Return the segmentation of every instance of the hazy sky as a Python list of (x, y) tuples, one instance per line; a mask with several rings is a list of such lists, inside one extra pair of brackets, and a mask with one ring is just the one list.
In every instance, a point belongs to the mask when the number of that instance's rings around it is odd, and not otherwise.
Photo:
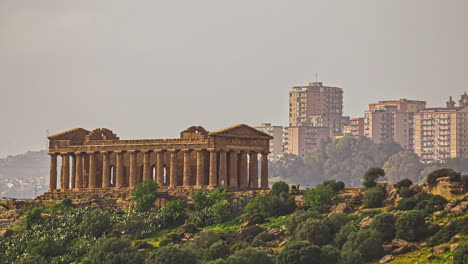
[(251, 0), (148, 1), (86, 0), (0, 0), (0, 157), (45, 147), (46, 129), (51, 134), (75, 127), (90, 129), (101, 127), (110, 128), (122, 138), (155, 138), (178, 137), (180, 131), (191, 125), (202, 125), (210, 131), (238, 123), (253, 125), (264, 122), (286, 125), (288, 118), (288, 92), (293, 85), (304, 85), (315, 79), (315, 71), (323, 83), (344, 88), (344, 113), (353, 117), (362, 115), (368, 103), (380, 100), (404, 98), (426, 100), (430, 106), (442, 106), (450, 94), (458, 100), (460, 94), (468, 90), (468, 0), (386, 0), (301, 1)]

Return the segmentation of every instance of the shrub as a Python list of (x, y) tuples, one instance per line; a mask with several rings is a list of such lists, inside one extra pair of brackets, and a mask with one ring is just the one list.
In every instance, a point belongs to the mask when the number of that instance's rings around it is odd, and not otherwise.
[(247, 226), (247, 227), (242, 229), (240, 232), (240, 240), (247, 242), (251, 242), (256, 236), (264, 231), (265, 231), (265, 229), (259, 226)]
[(341, 249), (343, 245), (347, 240), (349, 235), (352, 233), (357, 231), (356, 227), (353, 225), (349, 223), (340, 228), (340, 229), (336, 235), (335, 234), (334, 243), (337, 248)]
[(445, 168), (441, 168), (443, 169), (439, 169), (432, 172), (427, 176), (427, 183), (432, 187), (434, 187), (437, 183), (437, 179), (443, 177), (449, 177), (450, 181), (460, 181), (461, 177), (460, 173), (455, 172), (453, 169)]
[(331, 187), (335, 192), (338, 192), (344, 189), (345, 187), (345, 186), (344, 182), (340, 181), (337, 182), (336, 180), (332, 179), (330, 180), (325, 180), (323, 183), (323, 185)]
[(64, 199), (61, 201), (61, 203), (62, 207), (67, 208), (72, 206), (72, 200), (68, 198)]
[(41, 211), (39, 207), (36, 207), (30, 210), (25, 213), (25, 227), (29, 229), (30, 228), (34, 225), (39, 223), (42, 222)]
[(365, 261), (361, 254), (358, 250), (354, 250), (351, 248), (347, 248), (340, 251), (339, 262), (341, 264), (360, 264), (365, 263)]
[(453, 264), (464, 264), (468, 263), (468, 244), (462, 244), (455, 250), (453, 258)]
[(328, 226), (319, 220), (313, 219), (308, 219), (305, 221), (300, 223), (297, 228), (295, 234), (295, 238), (300, 241), (302, 240), (306, 240), (315, 245), (322, 246), (328, 244), (331, 240), (330, 230)]
[(186, 224), (184, 227), (184, 233), (187, 233), (194, 234), (198, 232), (198, 229), (196, 225), (192, 224)]
[(416, 210), (412, 210), (403, 214), (396, 222), (396, 237), (409, 241), (417, 241), (421, 239), (425, 236), (427, 232), (427, 228), (425, 223), (424, 212)]
[(17, 264), (48, 264), (49, 262), (44, 258), (40, 256), (26, 256), (20, 259), (20, 260), (15, 263)]
[(441, 229), (432, 237), (428, 244), (432, 246), (438, 245), (444, 243), (449, 242), (452, 237), (458, 233), (463, 234), (468, 234), (468, 217), (464, 217), (464, 218), (457, 219), (452, 222)]
[(171, 226), (177, 226), (181, 225), (184, 221), (186, 217), (185, 210), (187, 207), (187, 203), (183, 200), (177, 199), (179, 200), (174, 200), (167, 203), (166, 203), (164, 207), (159, 210), (159, 212), (163, 220), (162, 222), (166, 225), (170, 227)]
[(252, 246), (256, 247), (259, 246), (263, 246), (265, 243), (266, 242), (272, 241), (275, 237), (273, 234), (266, 232), (268, 231), (263, 231), (254, 238), (252, 242)]
[(435, 195), (430, 194), (426, 195), (419, 195), (415, 198), (420, 199), (415, 209), (419, 210), (423, 210), (426, 214), (431, 214), (437, 211), (442, 210), (447, 202), (447, 200), (443, 197), (439, 195)]
[(194, 241), (192, 245), (192, 246), (196, 248), (196, 250), (204, 249), (208, 249), (211, 245), (219, 240), (219, 238), (214, 231), (210, 230), (204, 230), (206, 231), (202, 231), (199, 235)]
[(255, 213), (251, 215), (249, 215), (248, 220), (249, 225), (255, 225), (264, 223), (266, 221), (266, 217), (263, 214)]
[(116, 238), (108, 238), (100, 241), (95, 245), (91, 249), (88, 254), (88, 259), (84, 263), (91, 264), (118, 264), (122, 263), (137, 264), (144, 264), (144, 258), (135, 251), (131, 246), (130, 241), (124, 239)]
[(383, 191), (380, 187), (375, 187), (368, 189), (365, 193), (363, 199), (363, 203), (365, 207), (370, 208), (377, 208), (382, 206), (382, 203), (384, 199), (385, 195)]
[(280, 195), (282, 193), (288, 193), (289, 191), (289, 185), (283, 181), (278, 181), (280, 182), (275, 182), (272, 186), (270, 193), (274, 195)]
[(416, 206), (418, 203), (417, 199), (413, 197), (409, 197), (411, 198), (405, 198), (400, 201), (396, 207), (396, 209), (404, 211), (413, 210)]
[(221, 240), (219, 240), (211, 245), (205, 252), (204, 257), (204, 259), (209, 260), (215, 260), (221, 258), (226, 258), (229, 254), (230, 253), (229, 248), (226, 242)]
[(287, 244), (285, 248), (278, 254), (277, 259), (277, 264), (301, 264), (316, 263), (320, 263), (321, 251), (319, 246), (313, 245), (307, 241), (294, 241), (296, 242), (291, 242)]
[(197, 211), (191, 215), (189, 217), (186, 222), (188, 224), (193, 224), (198, 227), (203, 227), (211, 225), (215, 223), (214, 215), (213, 211), (211, 207), (207, 207), (199, 211)]
[(215, 223), (219, 224), (227, 221), (233, 218), (233, 217), (228, 200), (221, 200), (217, 202), (212, 206), (212, 210)]
[(212, 205), (211, 201), (208, 197), (207, 193), (205, 190), (197, 189), (199, 190), (195, 190), (191, 197), (195, 206), (195, 210), (200, 211), (207, 207), (209, 207)]
[(341, 227), (345, 225), (351, 221), (351, 217), (344, 213), (335, 213), (324, 219), (323, 222), (329, 227), (331, 235), (334, 236), (341, 228)]
[(268, 255), (261, 251), (256, 250), (252, 248), (245, 248), (247, 249), (242, 249), (237, 251), (228, 258), (226, 262), (229, 264), (244, 264), (248, 263), (263, 264), (273, 264), (273, 261)]
[(245, 211), (250, 215), (257, 213), (265, 216), (266, 217), (275, 216), (279, 216), (285, 214), (285, 204), (283, 200), (279, 196), (271, 195), (258, 195), (248, 203), (246, 207), (245, 206)]
[(225, 188), (222, 187), (214, 189), (211, 193), (209, 193), (208, 197), (212, 204), (213, 204), (218, 201), (225, 200), (229, 200), (230, 197), (228, 192), (226, 188)]
[(413, 196), (417, 193), (414, 190), (406, 187), (402, 187), (404, 188), (399, 189), (398, 193), (400, 197), (404, 198), (408, 198)]
[(381, 213), (373, 218), (372, 223), (371, 221), (370, 227), (380, 232), (381, 236), (384, 241), (388, 241), (392, 240), (395, 236), (396, 231), (395, 228), (395, 218), (392, 214), (388, 213)]
[(413, 186), (413, 182), (410, 179), (406, 178), (398, 182), (395, 186), (397, 188), (409, 188), (412, 184)]
[(82, 222), (80, 225), (80, 230), (83, 234), (97, 238), (106, 233), (110, 231), (112, 226), (111, 225), (110, 217), (108, 213), (100, 209), (96, 208), (95, 210), (89, 211), (84, 214)]
[(342, 250), (344, 252), (349, 252), (358, 251), (361, 255), (364, 260), (369, 261), (380, 257), (384, 254), (383, 247), (383, 240), (382, 240), (379, 232), (375, 230), (371, 229), (363, 230), (349, 234), (348, 239), (344, 244)]
[(136, 206), (137, 210), (142, 211), (148, 211), (149, 209), (154, 207), (154, 202), (156, 201), (157, 197), (157, 192), (159, 188), (159, 187), (155, 181), (151, 180), (146, 180), (136, 185), (132, 192), (133, 199), (136, 201)]
[(304, 201), (306, 205), (315, 210), (325, 210), (327, 206), (332, 205), (333, 203), (333, 199), (336, 195), (336, 193), (330, 186), (322, 185), (324, 184), (319, 184), (314, 188), (310, 189), (306, 191), (304, 198)]
[(461, 181), (464, 191), (467, 192), (468, 192), (468, 175), (464, 175), (461, 177)]
[(325, 246), (321, 248), (320, 263), (323, 264), (337, 264), (338, 262), (338, 256), (340, 252), (339, 250), (331, 245), (325, 245)]
[[(182, 264), (180, 263), (189, 264), (196, 264), (197, 260), (196, 255), (187, 248), (178, 248), (171, 246), (165, 246), (158, 249), (150, 258), (146, 263), (149, 264), (157, 264), (161, 263), (168, 264)], [(121, 262), (124, 263), (126, 262)]]
[(375, 167), (371, 167), (366, 171), (362, 181), (363, 186), (367, 188), (371, 188), (376, 186), (377, 182), (377, 179), (380, 177), (384, 177), (385, 175), (385, 171), (381, 168)]
[(59, 241), (47, 235), (47, 236), (32, 240), (27, 245), (27, 251), (34, 255), (40, 256), (45, 258), (49, 258), (58, 256), (65, 253), (65, 248), (63, 244), (64, 241)]

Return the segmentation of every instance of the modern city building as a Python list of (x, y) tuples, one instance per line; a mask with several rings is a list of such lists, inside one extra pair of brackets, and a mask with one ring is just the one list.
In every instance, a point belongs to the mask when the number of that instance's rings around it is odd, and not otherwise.
[(451, 96), (446, 104), (448, 106), (444, 108), (427, 108), (414, 114), (414, 148), (415, 152), (421, 159), (424, 163), (441, 162), (448, 158), (468, 158), (468, 95), (465, 93), (459, 101), (459, 105), (457, 108)]
[(418, 101), (414, 100), (400, 99), (401, 100), (389, 101), (380, 101), (379, 103), (369, 104), (369, 110), (364, 113), (364, 136), (371, 138), (375, 144), (387, 141), (393, 141), (398, 143), (405, 149), (410, 150), (414, 150), (414, 119), (414, 113), (423, 110), (426, 105), (426, 101)]
[(291, 127), (286, 127), (284, 136), (285, 140), (284, 149), (284, 153), (293, 154), (301, 157), (305, 157), (309, 153), (310, 153), (320, 146), (321, 143), (326, 139), (330, 137), (330, 131), (328, 127), (301, 126), (295, 126)]
[(283, 135), (284, 131), (283, 130), (283, 126), (274, 126), (270, 124), (272, 123), (263, 123), (259, 126), (255, 127), (256, 129), (272, 136), (273, 138), (270, 142), (270, 149), (269, 160), (273, 161), (277, 160), (283, 156), (283, 148), (284, 140)]
[(348, 134), (353, 136), (356, 137), (364, 136), (364, 118), (360, 117), (361, 118), (351, 118), (350, 123), (349, 125), (345, 126), (344, 125), (343, 132), (345, 135)]
[(305, 86), (299, 86), (293, 87), (289, 94), (289, 127), (307, 126), (320, 127), (328, 127), (330, 130), (330, 136), (337, 136), (342, 135), (343, 123), (347, 121), (343, 117), (343, 89), (338, 87), (333, 87), (325, 86), (320, 82), (312, 82)]

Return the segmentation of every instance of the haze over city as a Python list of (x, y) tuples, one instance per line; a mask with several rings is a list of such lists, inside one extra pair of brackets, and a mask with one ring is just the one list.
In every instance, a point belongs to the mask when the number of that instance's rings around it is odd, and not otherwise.
[(51, 134), (75, 127), (90, 129), (108, 127), (122, 138), (174, 138), (182, 130), (193, 124), (202, 125), (210, 131), (237, 123), (256, 125), (263, 121), (286, 126), (288, 122), (288, 91), (294, 86), (305, 85), (316, 78), (327, 85), (343, 87), (344, 91), (344, 114), (352, 117), (361, 116), (368, 104), (382, 100), (404, 98), (427, 101), (428, 106), (443, 106), (450, 95), (456, 98), (468, 89), (465, 77), (468, 71), (468, 34), (466, 30), (468, 3), (464, 1), (283, 1), (202, 1), (141, 1), (137, 3), (126, 1), (26, 1), (2, 0), (0, 4), (0, 104), (1, 120), (0, 157), (45, 148), (47, 131)]

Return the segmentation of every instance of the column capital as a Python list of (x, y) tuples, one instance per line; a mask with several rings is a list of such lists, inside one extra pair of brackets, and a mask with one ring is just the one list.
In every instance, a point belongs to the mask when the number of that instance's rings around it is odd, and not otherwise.
[(167, 151), (174, 153), (181, 151), (178, 149), (168, 149)]
[(153, 152), (153, 150), (144, 149), (146, 150), (141, 150), (141, 152), (145, 154)]
[(48, 155), (52, 156), (56, 156), (60, 154), (60, 153), (53, 152), (49, 152)]
[(254, 155), (258, 154), (258, 152), (256, 151), (250, 151), (247, 153)]
[(89, 151), (85, 153), (87, 154), (94, 155), (95, 154), (99, 152), (100, 151)]
[(59, 156), (63, 156), (61, 157), (71, 154), (68, 152), (63, 152), (59, 153), (61, 155)]
[(105, 155), (109, 155), (111, 153), (108, 151), (100, 151), (101, 154)]
[(268, 155), (272, 152), (267, 151), (269, 152), (259, 152), (263, 155)]
[(73, 153), (77, 156), (84, 154), (84, 153), (86, 153), (81, 151), (77, 151)]
[(241, 151), (237, 150), (232, 149), (228, 151), (236, 154), (237, 154)]
[(182, 149), (181, 152), (186, 153), (188, 153), (192, 151), (192, 149)]
[(136, 153), (141, 151), (138, 150), (129, 150), (126, 152), (131, 153)]

